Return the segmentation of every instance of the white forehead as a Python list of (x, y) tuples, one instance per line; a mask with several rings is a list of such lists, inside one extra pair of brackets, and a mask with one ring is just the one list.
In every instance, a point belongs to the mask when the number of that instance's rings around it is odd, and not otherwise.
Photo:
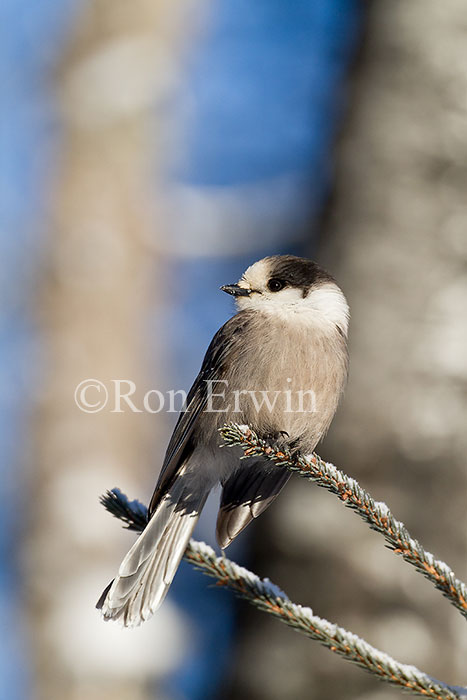
[(239, 286), (246, 286), (253, 289), (259, 289), (264, 288), (270, 276), (271, 264), (270, 260), (267, 258), (263, 258), (247, 268), (239, 282)]

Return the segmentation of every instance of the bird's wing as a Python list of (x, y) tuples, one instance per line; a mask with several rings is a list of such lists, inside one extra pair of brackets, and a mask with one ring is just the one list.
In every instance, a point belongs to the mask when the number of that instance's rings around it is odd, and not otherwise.
[(224, 484), (217, 522), (216, 535), (219, 546), (223, 549), (229, 545), (233, 540), (250, 522), (264, 511), (277, 496), (289, 479), (291, 475), (290, 471), (267, 465), (261, 460), (236, 471)]
[(198, 418), (206, 406), (208, 398), (208, 381), (222, 378), (226, 361), (232, 353), (243, 343), (248, 326), (251, 321), (251, 311), (241, 311), (226, 322), (215, 334), (209, 346), (204, 358), (201, 369), (188, 394), (186, 409), (180, 415), (168, 445), (160, 475), (148, 509), (148, 516), (151, 516), (161, 499), (175, 481), (180, 467), (194, 448), (193, 435)]

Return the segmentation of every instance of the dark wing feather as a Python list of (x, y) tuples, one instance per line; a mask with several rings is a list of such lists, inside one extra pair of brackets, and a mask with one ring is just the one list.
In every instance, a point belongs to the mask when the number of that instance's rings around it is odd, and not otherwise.
[(167, 448), (163, 464), (157, 484), (148, 509), (148, 514), (150, 518), (161, 498), (167, 491), (176, 479), (180, 466), (194, 447), (193, 440), (193, 435), (198, 418), (205, 408), (208, 399), (207, 390), (207, 380), (222, 378), (225, 362), (234, 346), (238, 345), (239, 339), (246, 330), (251, 318), (251, 311), (241, 311), (225, 323), (214, 336), (205, 355), (200, 371), (193, 384), (187, 396), (187, 408), (180, 415)]
[(232, 475), (226, 482), (223, 489), (216, 530), (216, 535), (218, 543), (221, 548), (227, 547), (233, 540), (251, 521), (262, 513), (278, 495), (291, 476), (288, 470), (270, 466), (260, 461), (244, 467)]

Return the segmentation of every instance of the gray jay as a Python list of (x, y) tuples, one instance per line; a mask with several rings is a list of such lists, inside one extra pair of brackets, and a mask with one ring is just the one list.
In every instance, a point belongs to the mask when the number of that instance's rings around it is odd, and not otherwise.
[(180, 415), (167, 449), (161, 472), (149, 506), (147, 526), (126, 555), (115, 578), (103, 593), (97, 605), (106, 619), (120, 619), (125, 626), (136, 626), (154, 614), (166, 595), (209, 492), (220, 482), (222, 490), (216, 530), (217, 540), (222, 550), (273, 501), (290, 477), (290, 472), (257, 457), (241, 460), (242, 448), (220, 448), (219, 427), (230, 421), (249, 425), (261, 436), (285, 442), (305, 454), (313, 451), (332, 421), (347, 377), (347, 337), (349, 310), (345, 297), (333, 278), (313, 261), (289, 255), (266, 257), (249, 267), (238, 282), (220, 288), (235, 297), (237, 312), (216, 333), (207, 351), (200, 371), (187, 397), (186, 408)]

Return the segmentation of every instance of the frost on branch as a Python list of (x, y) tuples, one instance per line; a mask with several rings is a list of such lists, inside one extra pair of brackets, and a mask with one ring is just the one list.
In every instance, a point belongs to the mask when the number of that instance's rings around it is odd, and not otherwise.
[[(268, 579), (264, 579), (224, 557), (219, 557), (206, 543), (190, 540), (184, 558), (204, 573), (217, 579), (218, 584), (227, 587), (259, 609), (276, 617), (289, 626), (315, 640), (352, 663), (364, 668), (378, 678), (413, 694), (440, 700), (452, 700), (467, 697), (467, 688), (452, 686), (432, 678), (413, 666), (400, 663), (354, 634), (314, 614), (311, 609), (292, 603), (283, 591)], [(410, 536), (404, 524), (394, 518), (386, 504), (375, 501), (358, 483), (331, 464), (325, 462), (316, 454), (305, 456), (277, 449), (256, 435), (249, 427), (230, 424), (220, 430), (227, 446), (242, 446), (246, 456), (261, 455), (272, 461), (279, 468), (286, 468), (332, 492), (348, 507), (353, 508), (369, 526), (384, 536), (391, 549), (411, 564), (438, 588), (462, 614), (467, 617), (467, 590), (448, 565), (426, 552), (419, 542)], [(108, 511), (125, 523), (128, 529), (142, 532), (147, 522), (147, 508), (138, 501), (131, 501), (116, 488), (101, 497), (101, 502)]]

